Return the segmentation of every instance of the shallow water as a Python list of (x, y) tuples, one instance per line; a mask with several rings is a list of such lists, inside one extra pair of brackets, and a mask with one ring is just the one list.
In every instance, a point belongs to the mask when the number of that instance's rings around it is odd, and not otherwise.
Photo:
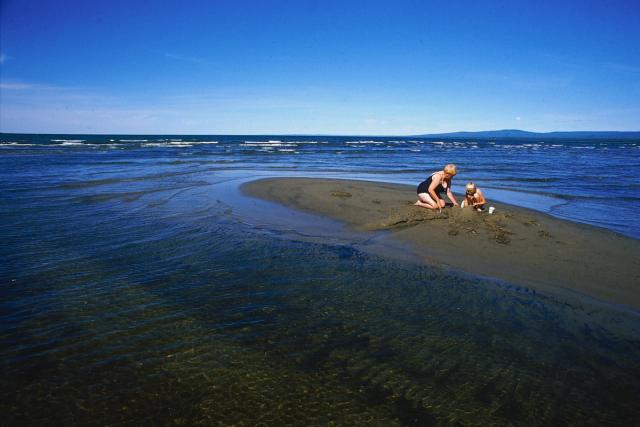
[[(0, 407), (5, 425), (207, 424), (266, 425), (448, 425), (457, 424), (576, 425), (634, 425), (640, 420), (636, 396), (640, 390), (640, 318), (637, 313), (584, 300), (548, 297), (513, 284), (497, 283), (424, 266), (400, 258), (376, 255), (375, 245), (385, 244), (383, 237), (345, 233), (337, 224), (239, 196), (236, 186), (247, 179), (275, 174), (275, 169), (231, 166), (220, 159), (198, 160), (184, 148), (158, 147), (119, 150), (70, 147), (0, 153), (1, 170), (0, 323)], [(328, 169), (321, 174), (341, 174)]]

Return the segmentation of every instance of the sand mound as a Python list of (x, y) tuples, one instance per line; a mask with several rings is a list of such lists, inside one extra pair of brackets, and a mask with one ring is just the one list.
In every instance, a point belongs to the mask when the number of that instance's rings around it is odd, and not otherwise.
[(640, 241), (598, 228), (562, 220), (537, 212), (504, 204), (490, 203), (498, 208), (494, 214), (449, 206), (440, 212), (413, 205), (416, 199), (414, 187), (362, 181), (290, 178), (256, 180), (244, 185), (243, 190), (250, 195), (281, 203), (296, 209), (324, 215), (343, 221), (356, 230), (389, 232), (396, 238), (407, 243), (426, 262), (433, 265), (446, 265), (475, 274), (488, 276), (553, 293), (561, 293), (569, 290), (640, 309)]

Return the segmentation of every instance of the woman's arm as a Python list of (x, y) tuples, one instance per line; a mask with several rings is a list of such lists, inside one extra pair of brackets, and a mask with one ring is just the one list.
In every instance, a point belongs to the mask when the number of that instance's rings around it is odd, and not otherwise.
[(442, 179), (439, 173), (431, 177), (432, 178), (430, 186), (428, 187), (428, 191), (433, 200), (438, 204), (438, 203), (440, 199), (435, 191), (435, 190), (440, 184)]
[(457, 206), (458, 204), (456, 199), (451, 190), (451, 182), (449, 182), (447, 188), (447, 195), (449, 199), (453, 202), (453, 204)]

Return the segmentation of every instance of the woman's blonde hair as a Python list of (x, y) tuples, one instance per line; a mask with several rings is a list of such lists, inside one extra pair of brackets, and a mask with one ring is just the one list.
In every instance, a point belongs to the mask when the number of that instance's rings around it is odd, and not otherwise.
[(456, 167), (454, 164), (447, 164), (444, 168), (444, 172), (450, 175), (455, 176), (457, 172)]

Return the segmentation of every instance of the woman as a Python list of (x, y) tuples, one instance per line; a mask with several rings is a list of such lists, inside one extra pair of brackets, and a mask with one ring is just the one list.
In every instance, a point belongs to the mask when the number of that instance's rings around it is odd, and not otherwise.
[(478, 211), (482, 211), (485, 207), (486, 201), (482, 192), (473, 182), (469, 182), (466, 187), (465, 197), (461, 204), (461, 208), (465, 207), (470, 206)]
[(451, 190), (451, 178), (457, 174), (455, 164), (447, 164), (442, 171), (435, 172), (419, 185), (417, 189), (418, 200), (414, 205), (430, 209), (440, 209), (446, 206), (443, 195), (446, 192), (447, 197), (452, 201), (454, 206), (459, 206)]

